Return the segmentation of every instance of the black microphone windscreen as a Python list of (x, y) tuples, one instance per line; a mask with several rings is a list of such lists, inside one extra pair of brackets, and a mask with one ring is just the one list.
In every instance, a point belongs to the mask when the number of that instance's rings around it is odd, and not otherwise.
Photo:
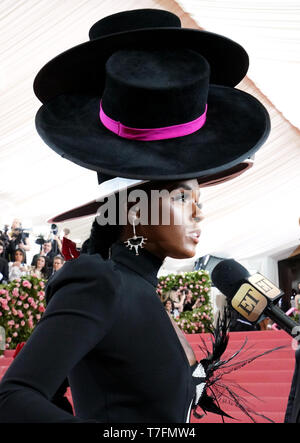
[(250, 275), (247, 269), (233, 259), (227, 259), (222, 261), (216, 266), (212, 272), (211, 277), (213, 284), (228, 298), (233, 298), (236, 293), (245, 279), (247, 279)]

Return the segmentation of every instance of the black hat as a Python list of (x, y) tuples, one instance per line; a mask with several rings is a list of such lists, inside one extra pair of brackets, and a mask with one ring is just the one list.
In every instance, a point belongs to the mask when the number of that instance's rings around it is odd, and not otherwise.
[(247, 93), (233, 88), (245, 76), (248, 66), (248, 56), (240, 45), (222, 36), (198, 30), (181, 28), (178, 17), (166, 11), (158, 10), (134, 10), (113, 15), (97, 22), (90, 31), (91, 41), (75, 47), (58, 56), (47, 64), (36, 77), (34, 86), (36, 94), (44, 103), (36, 117), (37, 130), (45, 142), (60, 155), (84, 167), (97, 171), (100, 182), (116, 177), (140, 180), (174, 180), (196, 178), (202, 183), (218, 182), (242, 172), (252, 163), (248, 160), (266, 140), (270, 130), (269, 114), (259, 101)]

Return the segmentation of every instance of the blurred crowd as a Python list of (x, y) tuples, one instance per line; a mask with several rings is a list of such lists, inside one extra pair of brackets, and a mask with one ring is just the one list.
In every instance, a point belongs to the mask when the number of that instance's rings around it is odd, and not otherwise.
[(64, 227), (63, 234), (63, 238), (60, 239), (56, 225), (52, 225), (51, 235), (47, 238), (39, 236), (35, 243), (39, 245), (40, 251), (28, 260), (32, 246), (30, 242), (30, 237), (29, 232), (22, 228), (22, 222), (18, 219), (14, 219), (10, 228), (6, 224), (0, 234), (0, 284), (5, 284), (23, 276), (33, 275), (43, 279), (47, 280), (60, 269), (61, 269), (66, 261), (76, 258), (80, 255), (75, 243), (69, 239), (70, 230)]
[(172, 290), (167, 293), (164, 301), (164, 305), (167, 312), (175, 318), (179, 318), (180, 314), (184, 311), (191, 311), (196, 308), (201, 306), (201, 300), (199, 296), (195, 302), (192, 301), (193, 295), (192, 291), (188, 290)]

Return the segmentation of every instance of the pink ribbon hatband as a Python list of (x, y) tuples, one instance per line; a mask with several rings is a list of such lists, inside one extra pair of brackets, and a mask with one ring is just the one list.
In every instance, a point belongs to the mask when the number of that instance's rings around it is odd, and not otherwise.
[(146, 141), (168, 139), (185, 136), (194, 133), (204, 125), (206, 120), (207, 104), (203, 114), (195, 120), (182, 124), (158, 128), (153, 128), (145, 129), (128, 127), (119, 122), (112, 119), (103, 112), (102, 104), (100, 102), (100, 120), (107, 129), (121, 137), (128, 139), (132, 139)]

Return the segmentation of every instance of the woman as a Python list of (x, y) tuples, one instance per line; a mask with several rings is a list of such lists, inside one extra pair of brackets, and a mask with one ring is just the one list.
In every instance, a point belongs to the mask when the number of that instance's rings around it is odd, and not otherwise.
[(169, 315), (173, 316), (174, 318), (178, 318), (180, 314), (179, 313), (178, 309), (175, 308), (174, 303), (172, 300), (168, 299), (169, 300), (166, 300), (164, 304), (165, 308)]
[(45, 256), (39, 255), (36, 262), (36, 266), (32, 266), (30, 273), (31, 275), (35, 275), (39, 278), (42, 279), (46, 279), (48, 275), (46, 259)]
[[(202, 215), (199, 203), (201, 186), (224, 181), (241, 173), (252, 164), (249, 159), (265, 140), (269, 131), (269, 119), (263, 107), (254, 97), (233, 88), (246, 74), (248, 63), (247, 54), (239, 45), (221, 36), (182, 28), (178, 17), (166, 11), (156, 10), (136, 10), (113, 15), (97, 22), (90, 31), (91, 41), (72, 49), (51, 61), (41, 70), (35, 81), (35, 92), (44, 104), (36, 116), (37, 131), (50, 147), (68, 159), (97, 172), (101, 191), (99, 200), (70, 212), (69, 217), (99, 212), (93, 225), (89, 243), (89, 253), (68, 262), (49, 282), (47, 290), (48, 307), (36, 329), (5, 375), (0, 388), (0, 421), (87, 422), (186, 422), (203, 398), (207, 407), (212, 401), (204, 394), (205, 370), (197, 361), (190, 345), (167, 313), (156, 293), (157, 273), (166, 256), (182, 259), (194, 257), (199, 240)], [(70, 383), (75, 411), (74, 417), (52, 404), (51, 399), (67, 375)], [(69, 218), (65, 215), (56, 218), (61, 221)], [(216, 405), (214, 411), (222, 414)], [(130, 195), (123, 196), (131, 188)]]
[(23, 250), (19, 248), (15, 250), (14, 256), (14, 260), (11, 262), (9, 262), (9, 280), (12, 281), (23, 276), (27, 274), (28, 268), (25, 263), (25, 254)]
[(0, 284), (3, 283), (7, 282), (8, 280), (9, 269), (7, 260), (3, 257), (5, 257), (4, 252), (4, 245), (0, 240)]

